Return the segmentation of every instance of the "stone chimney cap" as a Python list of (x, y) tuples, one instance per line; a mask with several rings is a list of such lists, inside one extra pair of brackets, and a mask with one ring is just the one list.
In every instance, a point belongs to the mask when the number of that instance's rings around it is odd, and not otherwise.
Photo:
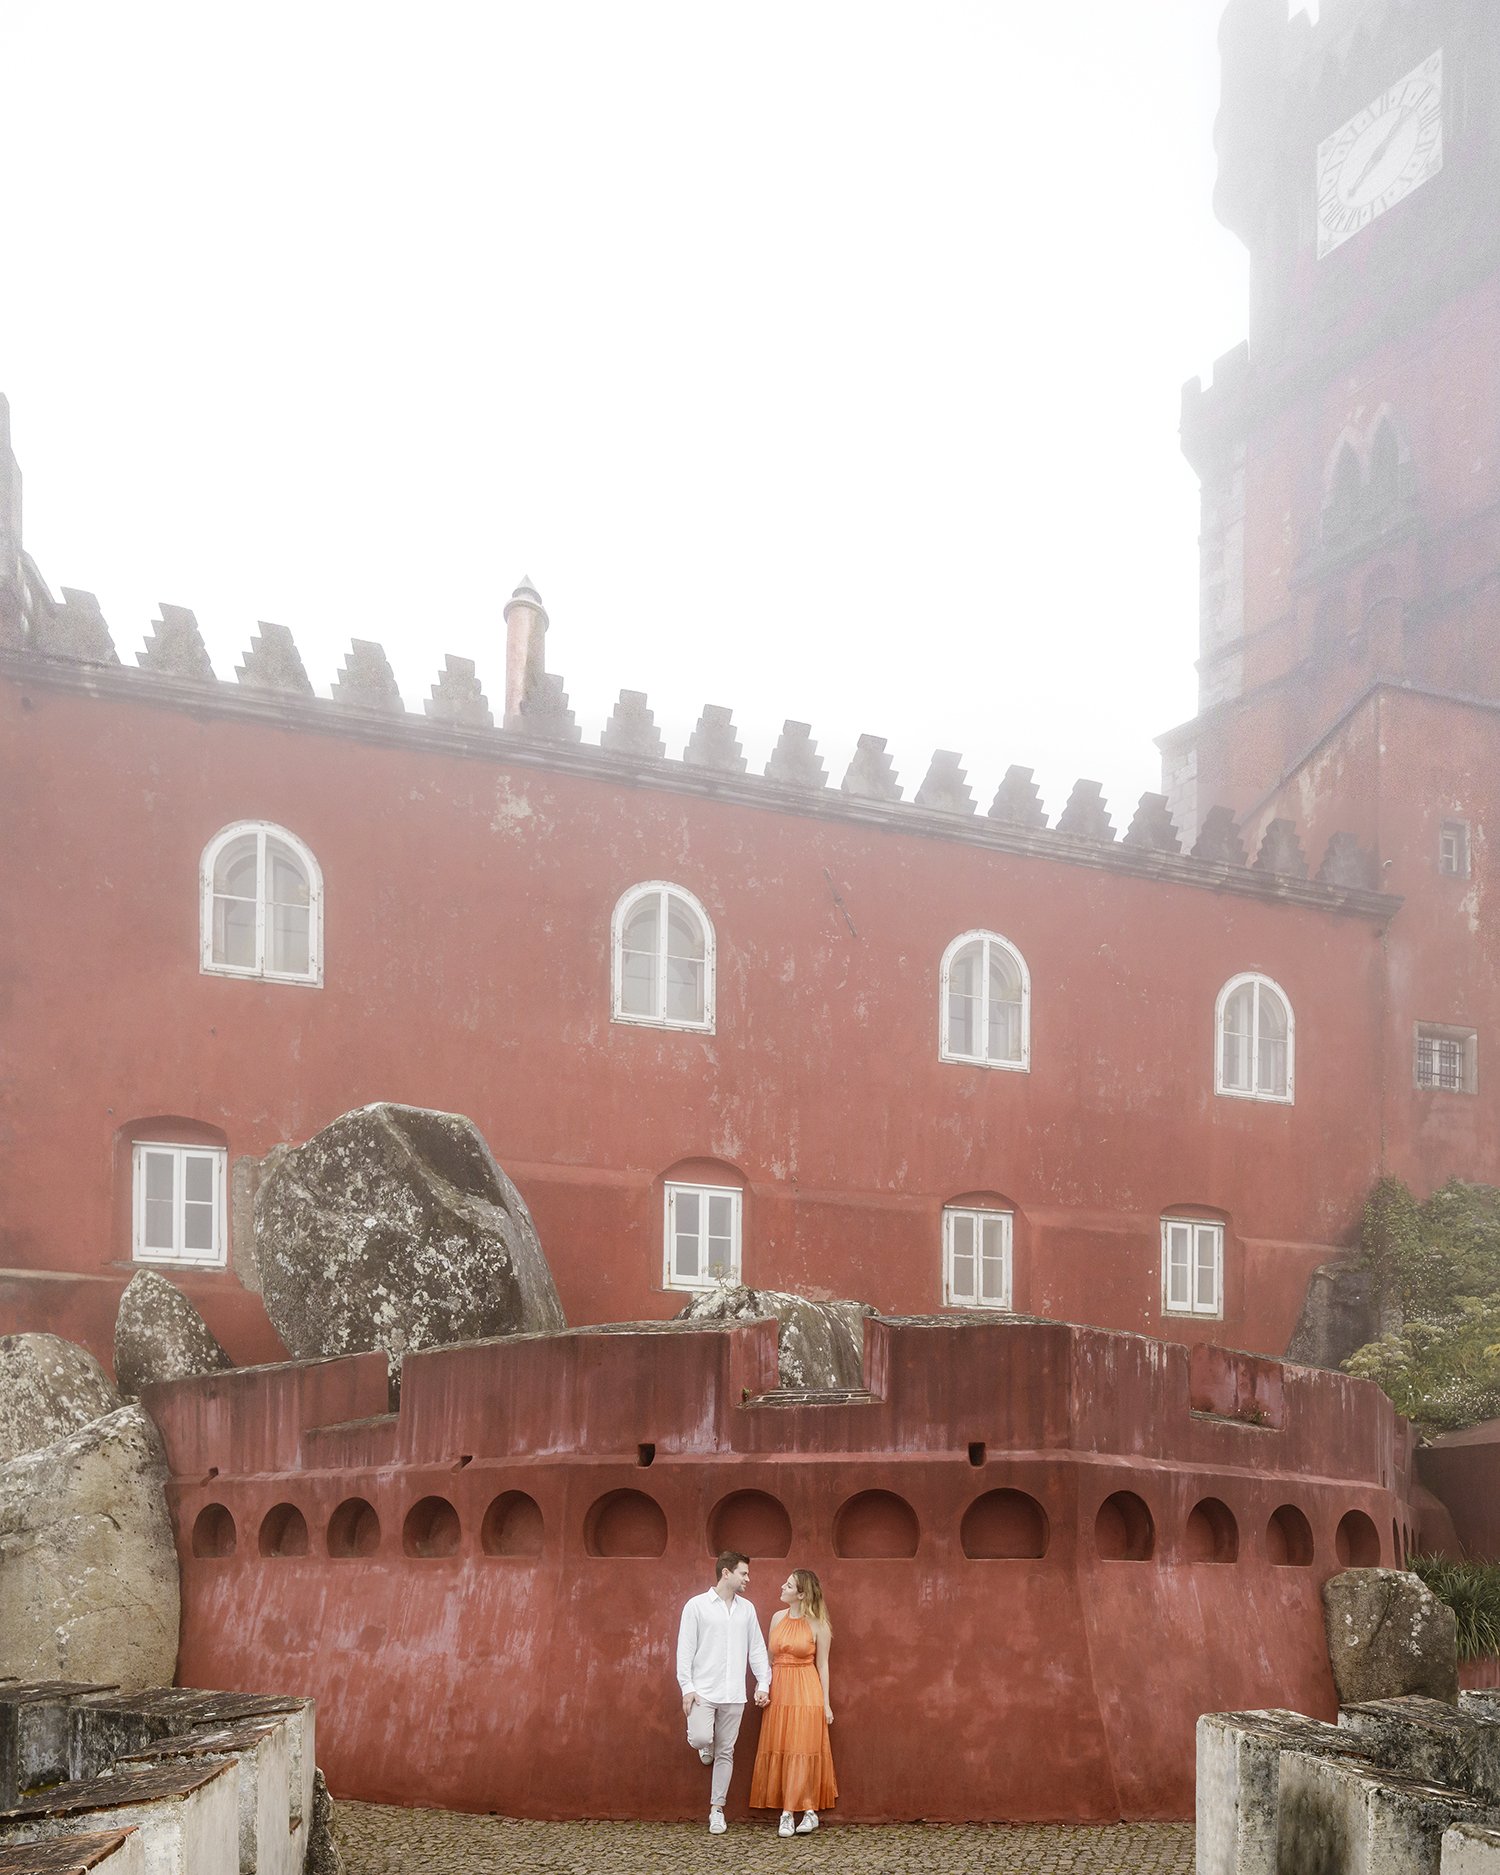
[(512, 606), (518, 605), (533, 606), (546, 617), (545, 609), (539, 593), (531, 583), (528, 576), (524, 577), (513, 593), (504, 610), (504, 616), (508, 617)]

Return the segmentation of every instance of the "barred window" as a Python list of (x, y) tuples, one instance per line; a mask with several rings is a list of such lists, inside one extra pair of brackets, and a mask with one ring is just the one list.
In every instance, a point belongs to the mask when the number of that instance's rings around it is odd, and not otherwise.
[(1442, 1025), (1422, 1024), (1416, 1030), (1415, 1081), (1419, 1088), (1453, 1092), (1474, 1093), (1477, 1086), (1477, 1038), (1474, 1031)]

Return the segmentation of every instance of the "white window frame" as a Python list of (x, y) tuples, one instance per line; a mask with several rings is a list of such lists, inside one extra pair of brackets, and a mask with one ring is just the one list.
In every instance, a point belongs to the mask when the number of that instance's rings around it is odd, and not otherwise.
[[(1161, 1281), (1162, 1311), (1163, 1315), (1223, 1319), (1224, 1224), (1217, 1220), (1189, 1217), (1164, 1217), (1161, 1221)], [(1173, 1232), (1186, 1234), (1188, 1257), (1186, 1268), (1187, 1283), (1174, 1291)], [(1212, 1246), (1212, 1293), (1206, 1296), (1199, 1281), (1202, 1273), (1201, 1247), (1206, 1241)]]
[[(974, 1206), (946, 1206), (943, 1213), (943, 1295), (945, 1307), (1011, 1311), (1013, 1303), (1013, 1212), (992, 1207)], [(978, 1233), (989, 1223), (998, 1224), (1002, 1240), (1003, 1296), (999, 1301), (978, 1294), (982, 1279), (983, 1251), (976, 1237), (975, 1258), (975, 1292), (967, 1295), (958, 1293), (954, 1279), (954, 1229), (959, 1220), (972, 1220)]]
[[(939, 994), (939, 1060), (1009, 1072), (1029, 1072), (1031, 996), (1029, 971), (1021, 951), (1007, 939), (994, 931), (978, 929), (964, 932), (950, 942), (941, 960)], [(1020, 1055), (1018, 1059), (995, 1059), (988, 1055), (989, 1029), (990, 946), (999, 946), (1016, 964), (1021, 982)], [(962, 950), (976, 941), (983, 943), (979, 1020), (976, 1028), (981, 1039), (979, 1054), (961, 1054), (949, 1046), (949, 1002), (951, 970), (954, 960)]]
[[(200, 862), (200, 969), (202, 973), (318, 987), (323, 983), (323, 887), (321, 871), (310, 849), (285, 827), (265, 821), (242, 821), (222, 828), (205, 847)], [(255, 965), (237, 965), (215, 960), (213, 949), (215, 892), (214, 877), (219, 856), (230, 843), (253, 834), (257, 842), (257, 868)], [(303, 867), (308, 883), (309, 967), (306, 973), (278, 971), (267, 966), (266, 921), (268, 885), (267, 840), (273, 838), (289, 849)]]
[[(169, 1141), (147, 1140), (132, 1142), (132, 1260), (140, 1264), (194, 1268), (224, 1268), (227, 1263), (227, 1150), (221, 1147), (190, 1145)], [(169, 1250), (146, 1244), (146, 1154), (171, 1154), (173, 1161), (173, 1247)], [(209, 1159), (213, 1168), (213, 1248), (208, 1252), (185, 1249), (186, 1163), (189, 1159)]]
[[(1295, 1018), (1291, 999), (1280, 985), (1263, 973), (1247, 972), (1231, 978), (1219, 992), (1214, 1011), (1214, 1039), (1215, 1093), (1224, 1097), (1291, 1105), (1295, 1099)], [(1286, 1083), (1284, 1092), (1262, 1091), (1257, 1085), (1247, 1089), (1227, 1086), (1225, 1082), (1224, 1020), (1229, 999), (1246, 984), (1256, 987), (1252, 1016), (1251, 1053), (1252, 1077), (1258, 1080), (1261, 992), (1269, 990), (1279, 998), (1286, 1014)]]
[[(1428, 1093), (1472, 1095), (1477, 1093), (1477, 1030), (1455, 1025), (1419, 1022), (1414, 1026), (1413, 1081), (1418, 1091)], [(1439, 1080), (1422, 1080), (1421, 1067), (1424, 1043), (1446, 1043), (1458, 1044), (1462, 1050), (1462, 1080), (1458, 1087), (1446, 1087)]]
[[(716, 986), (716, 942), (714, 924), (699, 900), (687, 889), (670, 881), (652, 880), (634, 886), (621, 896), (614, 909), (611, 930), (612, 984), (612, 1021), (623, 1024), (714, 1034), (715, 1030)], [(698, 922), (704, 945), (704, 1017), (698, 1021), (667, 1016), (668, 920), (671, 897), (680, 901)], [(624, 930), (631, 913), (642, 900), (654, 894), (660, 897), (658, 918), (657, 995), (660, 1014), (652, 1017), (624, 1010)]]
[(1465, 878), (1471, 875), (1471, 845), (1469, 822), (1456, 818), (1447, 818), (1440, 824), (1438, 870), (1442, 876)]
[[(664, 1188), (664, 1247), (663, 1280), (666, 1289), (698, 1292), (711, 1289), (721, 1280), (732, 1283), (740, 1283), (742, 1263), (743, 1192), (737, 1187), (668, 1181)], [(686, 1277), (679, 1274), (675, 1265), (676, 1211), (678, 1198), (686, 1193), (700, 1199), (700, 1274)], [(730, 1201), (731, 1242), (730, 1267), (718, 1278), (706, 1268), (707, 1210), (709, 1199), (727, 1197)]]

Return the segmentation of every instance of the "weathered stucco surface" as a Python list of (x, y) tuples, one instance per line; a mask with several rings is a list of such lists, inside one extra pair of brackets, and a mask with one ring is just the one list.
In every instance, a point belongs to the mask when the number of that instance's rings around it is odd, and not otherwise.
[(396, 1370), (413, 1349), (518, 1332), (546, 1332), (566, 1326), (555, 1287), (527, 1207), (471, 1121), (458, 1115), (381, 1103), (346, 1114), (279, 1159), (260, 1184), (255, 1205), (257, 1248), (265, 1306), (277, 1331), (295, 1357), (308, 1358), (382, 1349)]

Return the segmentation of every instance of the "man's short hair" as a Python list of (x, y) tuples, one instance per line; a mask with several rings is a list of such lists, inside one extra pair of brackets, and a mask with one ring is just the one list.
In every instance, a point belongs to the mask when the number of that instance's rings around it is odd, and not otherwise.
[(726, 1550), (719, 1553), (716, 1559), (716, 1581), (721, 1580), (724, 1574), (735, 1571), (742, 1564), (748, 1565), (750, 1558), (742, 1552), (735, 1550)]

